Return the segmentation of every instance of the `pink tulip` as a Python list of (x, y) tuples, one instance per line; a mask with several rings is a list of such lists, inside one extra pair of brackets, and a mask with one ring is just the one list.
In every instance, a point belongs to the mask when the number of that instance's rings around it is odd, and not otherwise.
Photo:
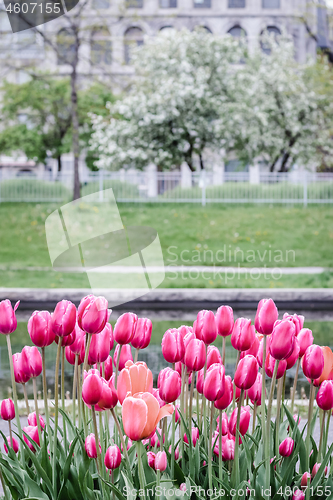
[(312, 379), (316, 379), (320, 377), (323, 371), (324, 367), (324, 356), (321, 348), (317, 345), (313, 344), (307, 348), (303, 357), (302, 362), (302, 366), (304, 374), (307, 378)]
[[(105, 377), (104, 377), (106, 381), (110, 380), (111, 377), (113, 373), (113, 361), (112, 356), (107, 356), (109, 357), (105, 360), (104, 365)], [(100, 367), (100, 373), (102, 377), (103, 375), (103, 368), (102, 363)]]
[(229, 435), (223, 437), (222, 440), (222, 459), (223, 461), (227, 461), (234, 460), (235, 444), (235, 438), (231, 436), (228, 434)]
[[(222, 414), (222, 435), (226, 435), (228, 432), (228, 419), (227, 414), (228, 413), (224, 412)], [(217, 417), (217, 432), (219, 431), (220, 421), (219, 422), (219, 417)]]
[(67, 362), (73, 366), (75, 365), (75, 361), (76, 355), (70, 350), (70, 346), (66, 346), (65, 349), (65, 355)]
[[(131, 439), (129, 438), (127, 438), (127, 442), (125, 438), (126, 446), (127, 451), (131, 448), (132, 444), (133, 444)], [(122, 444), (121, 446), (121, 451), (124, 451)]]
[(189, 371), (197, 371), (201, 370), (204, 366), (206, 361), (206, 348), (204, 342), (198, 339), (194, 339), (190, 341), (187, 347), (184, 358), (184, 363)]
[(21, 353), (17, 353), (13, 355), (13, 362), (14, 372), (15, 382), (18, 383), (23, 384), (29, 381), (30, 377), (30, 373), (27, 373), (24, 368), (22, 364), (22, 357)]
[(195, 332), (196, 337), (201, 340), (207, 345), (212, 343), (216, 340), (217, 334), (217, 328), (214, 313), (211, 311), (203, 310), (198, 313), (197, 318)]
[(165, 471), (165, 470), (167, 466), (167, 459), (166, 452), (164, 451), (160, 451), (156, 454), (155, 461), (155, 468), (156, 472), (158, 470), (162, 472)]
[[(85, 440), (85, 449), (87, 454), (89, 458), (97, 458), (97, 452), (95, 436), (93, 433), (89, 434)], [(99, 449), (101, 454), (101, 446), (99, 443)]]
[(88, 371), (88, 373), (84, 380), (82, 387), (82, 398), (86, 405), (96, 405), (101, 398), (103, 390), (103, 385), (102, 380), (98, 371), (93, 369)]
[[(37, 421), (36, 412), (33, 412), (28, 415), (28, 422), (29, 426), (33, 426), (36, 427), (37, 425)], [(45, 428), (45, 424), (44, 420), (41, 415), (39, 415), (39, 419), (42, 430), (43, 429)]]
[[(26, 426), (28, 427), (23, 427), (23, 432), (29, 436), (39, 447), (40, 445), (38, 430), (38, 427), (36, 426)], [(33, 445), (27, 437), (26, 435), (22, 435), (25, 442), (33, 453), (36, 451)]]
[(225, 369), (223, 365), (219, 363), (215, 363), (210, 366), (206, 373), (206, 376), (203, 387), (203, 393), (206, 399), (210, 401), (215, 401), (219, 399), (223, 396), (225, 389)]
[(114, 384), (114, 375), (108, 382), (104, 379), (102, 377), (102, 393), (100, 398), (98, 402), (98, 409), (101, 410), (105, 410), (112, 409), (117, 405), (118, 401), (117, 391), (116, 390)]
[(108, 320), (110, 315), (110, 311), (108, 309), (108, 301), (103, 297), (96, 297), (91, 294), (82, 299), (79, 306), (77, 315), (78, 319), (78, 324), (81, 329), (85, 332), (91, 334), (96, 334), (101, 332), (104, 328)]
[(283, 457), (288, 457), (292, 454), (294, 447), (294, 441), (292, 438), (288, 437), (282, 441), (279, 447), (279, 454)]
[(287, 359), (292, 353), (294, 348), (295, 336), (295, 326), (293, 322), (287, 320), (283, 320), (275, 325), (272, 332), (269, 345), (269, 351), (271, 355), (274, 359), (280, 360)]
[(75, 331), (75, 336), (74, 341), (69, 345), (70, 349), (75, 355), (79, 355), (80, 354), (82, 350), (82, 346), (85, 342), (85, 332), (79, 327), (77, 323), (76, 323), (74, 331)]
[(117, 445), (113, 445), (108, 448), (105, 455), (104, 462), (105, 465), (108, 470), (112, 470), (116, 469), (120, 466), (122, 458), (121, 457), (121, 453), (119, 448)]
[(215, 409), (216, 408), (220, 410), (224, 410), (229, 406), (233, 399), (233, 382), (230, 376), (225, 376), (225, 390), (223, 396), (214, 402)]
[(152, 329), (152, 323), (150, 319), (146, 318), (138, 318), (137, 322), (136, 329), (132, 338), (131, 341), (132, 346), (136, 349), (145, 349), (149, 344), (151, 339)]
[(283, 320), (287, 320), (293, 322), (295, 326), (295, 333), (297, 337), (300, 331), (303, 327), (304, 321), (304, 316), (295, 314), (293, 315), (289, 315), (288, 313), (284, 313), (283, 318)]
[(258, 407), (261, 403), (262, 385), (262, 376), (260, 372), (259, 371), (255, 381), (255, 382), (252, 387), (248, 388), (247, 394), (253, 404), (256, 403)]
[(67, 300), (63, 300), (57, 303), (55, 310), (52, 315), (51, 323), (54, 334), (59, 337), (64, 337), (72, 333), (75, 327), (76, 321), (76, 309), (75, 305), (71, 302)]
[[(255, 334), (255, 338), (253, 343), (251, 347), (246, 351), (242, 351), (240, 354), (240, 359), (244, 358), (247, 355), (251, 355), (255, 357), (257, 357), (258, 352), (260, 343), (259, 336)], [(262, 337), (261, 334), (260, 337)]]
[(293, 367), (298, 359), (299, 358), (300, 346), (299, 342), (297, 337), (295, 337), (294, 342), (294, 347), (292, 352), (290, 356), (286, 359), (287, 363), (287, 369), (289, 369)]
[(175, 363), (183, 360), (184, 355), (185, 351), (184, 341), (182, 336), (180, 332), (176, 329), (168, 329), (165, 333), (162, 339), (162, 352), (164, 357), (167, 362), (171, 363)]
[(16, 311), (19, 305), (20, 301), (16, 303), (13, 310), (11, 303), (8, 299), (6, 299), (0, 302), (0, 333), (5, 335), (10, 334), (16, 330), (17, 326), (17, 320), (15, 315), (15, 311)]
[[(240, 420), (240, 425), (239, 432), (243, 437), (246, 433), (248, 429), (250, 421), (251, 415), (249, 410), (248, 407), (243, 407), (242, 405), (241, 409)], [(236, 435), (236, 431), (237, 419), (238, 408), (235, 408), (235, 409), (232, 413), (229, 420), (229, 430), (234, 436)]]
[(258, 305), (257, 311), (255, 319), (255, 329), (260, 333), (264, 335), (269, 335), (272, 333), (274, 324), (278, 317), (278, 311), (276, 305), (272, 299), (262, 299)]
[(144, 362), (138, 362), (134, 364), (133, 361), (127, 361), (123, 370), (119, 374), (117, 387), (118, 397), (121, 404), (122, 404), (125, 398), (129, 393), (133, 395), (140, 392), (152, 392), (153, 388), (153, 376), (151, 371)]
[(307, 348), (311, 345), (312, 345), (314, 340), (313, 335), (311, 330), (307, 328), (302, 328), (299, 332), (297, 336), (297, 338), (299, 342), (300, 348), (299, 357), (302, 358)]
[[(263, 360), (263, 338), (261, 338), (261, 340), (259, 342), (259, 346), (256, 357), (260, 368), (262, 368)], [(269, 353), (269, 350), (270, 336), (266, 336), (266, 357)]]
[[(311, 475), (312, 479), (313, 479), (318, 472), (319, 469), (321, 465), (321, 463), (315, 463), (313, 467)], [(327, 465), (324, 470), (324, 475), (326, 475), (328, 470), (328, 469)]]
[[(62, 347), (65, 347), (70, 346), (74, 343), (76, 336), (76, 329), (74, 328), (72, 332), (70, 334), (63, 337), (62, 338)], [(58, 344), (61, 337), (57, 336), (55, 336), (55, 340), (56, 344)]]
[(131, 342), (136, 330), (138, 319), (137, 315), (130, 312), (128, 312), (121, 315), (118, 319), (115, 326), (114, 331), (114, 338), (117, 343), (121, 345), (129, 344)]
[(255, 331), (250, 319), (242, 318), (238, 318), (235, 323), (231, 337), (231, 343), (234, 348), (239, 351), (246, 351), (251, 348), (252, 345), (255, 340)]
[(251, 355), (247, 355), (242, 359), (241, 359), (237, 367), (234, 378), (234, 382), (236, 386), (240, 389), (247, 390), (251, 388), (255, 382), (258, 374), (258, 363), (255, 357)]
[[(265, 371), (269, 378), (272, 378), (273, 376), (275, 365), (278, 361), (273, 358), (269, 353), (267, 353), (266, 358), (265, 367)], [(287, 361), (282, 359), (279, 363), (276, 378), (277, 380), (281, 378), (284, 374), (287, 368)]]
[(33, 378), (37, 377), (41, 374), (42, 370), (42, 359), (41, 355), (36, 346), (26, 346), (22, 349), (21, 358), (22, 368), (26, 374)]
[[(196, 427), (192, 427), (191, 432), (191, 437), (194, 448), (195, 447), (198, 439), (199, 439), (199, 429)], [(184, 442), (188, 444), (189, 444), (188, 437), (186, 433), (184, 435)]]
[(51, 314), (47, 311), (34, 311), (29, 320), (27, 328), (31, 339), (34, 344), (38, 347), (45, 347), (51, 345), (55, 339), (55, 335), (52, 328)]
[(154, 469), (155, 467), (155, 458), (156, 456), (154, 452), (150, 451), (148, 451), (147, 454), (148, 465), (152, 468)]
[(117, 362), (119, 351), (120, 351), (119, 367), (119, 371), (123, 370), (124, 369), (127, 362), (129, 361), (133, 362), (133, 358), (130, 344), (122, 345), (118, 344), (115, 349), (114, 355), (113, 359), (115, 368), (117, 366)]
[(212, 364), (217, 363), (222, 363), (222, 360), (219, 349), (215, 346), (213, 346), (209, 345), (207, 349), (207, 370)]
[(325, 380), (321, 384), (316, 397), (316, 400), (319, 408), (325, 411), (331, 410), (333, 407), (333, 381), (331, 380)]
[[(88, 356), (88, 364), (91, 365), (104, 362), (108, 358), (110, 350), (110, 330), (111, 324), (107, 323), (104, 328), (99, 334), (93, 335), (90, 346)], [(110, 327), (107, 326), (110, 325)]]
[(194, 332), (192, 331), (190, 331), (186, 333), (183, 338), (185, 350), (186, 352), (187, 347), (191, 340), (196, 339), (196, 336)]
[(304, 472), (301, 479), (301, 488), (303, 489), (307, 487), (307, 484), (309, 478), (311, 482), (311, 474), (308, 472)]
[(186, 492), (187, 490), (186, 484), (185, 483), (181, 483), (179, 487), (180, 491)]
[(296, 490), (293, 495), (292, 500), (304, 500), (305, 498), (305, 492), (304, 494), (301, 490), (297, 489)]
[[(151, 443), (151, 447), (155, 447), (159, 448), (160, 446), (160, 442), (156, 433), (155, 431), (154, 433), (150, 439)], [(165, 434), (163, 437), (163, 444), (165, 441)], [(149, 438), (148, 441), (147, 439), (148, 443), (149, 443)]]
[(225, 337), (231, 335), (234, 326), (233, 309), (229, 306), (222, 306), (218, 308), (216, 315), (216, 323), (217, 327), (218, 335)]
[[(19, 444), (16, 438), (14, 436), (13, 439), (13, 444), (10, 437), (7, 437), (7, 441), (10, 448), (13, 448), (14, 451), (17, 455), (19, 448)], [(4, 443), (4, 449), (7, 455), (9, 450), (8, 449), (6, 443)]]
[(15, 409), (13, 401), (10, 399), (6, 399), (2, 401), (0, 410), (1, 418), (6, 421), (10, 421), (14, 419), (15, 417)]
[(162, 400), (168, 403), (171, 403), (175, 401), (179, 398), (181, 391), (181, 378), (178, 372), (168, 367), (160, 371), (158, 384), (159, 392), (160, 396)]
[(197, 375), (196, 388), (199, 394), (203, 394), (204, 376), (204, 368), (197, 372)]

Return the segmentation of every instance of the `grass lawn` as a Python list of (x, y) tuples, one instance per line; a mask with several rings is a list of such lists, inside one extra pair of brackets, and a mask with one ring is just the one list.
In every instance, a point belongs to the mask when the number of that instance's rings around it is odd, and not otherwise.
[[(288, 207), (263, 205), (236, 206), (215, 204), (204, 207), (192, 204), (118, 204), (124, 226), (143, 225), (154, 227), (158, 231), (166, 265), (208, 265), (262, 267), (283, 267), (314, 266), (333, 267), (332, 245), (333, 241), (333, 206)], [(45, 236), (45, 219), (58, 205), (27, 203), (1, 203), (0, 211), (0, 287), (87, 287), (86, 275), (24, 270), (25, 267), (51, 267)], [(320, 275), (302, 275), (284, 276), (280, 279), (244, 277), (229, 279), (211, 276), (207, 279), (202, 276), (196, 277), (168, 275), (161, 287), (333, 287), (333, 275), (329, 271)]]

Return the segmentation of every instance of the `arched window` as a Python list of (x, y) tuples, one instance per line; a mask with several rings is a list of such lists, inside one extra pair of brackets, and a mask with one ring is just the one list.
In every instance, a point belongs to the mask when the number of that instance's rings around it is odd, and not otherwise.
[(235, 38), (237, 38), (246, 37), (246, 33), (245, 30), (238, 25), (233, 27), (228, 31), (228, 35), (229, 34)]
[(125, 59), (125, 63), (128, 64), (130, 63), (130, 54), (131, 50), (134, 46), (138, 46), (143, 45), (143, 32), (140, 28), (136, 27), (131, 27), (126, 31), (125, 36), (124, 52)]
[(74, 60), (76, 48), (75, 45), (75, 38), (74, 34), (72, 30), (68, 28), (63, 28), (58, 32), (57, 36), (58, 58), (58, 64), (71, 64)]
[(269, 26), (264, 30), (262, 31), (261, 35), (261, 39), (260, 44), (261, 48), (264, 53), (269, 54), (271, 53), (271, 49), (268, 43), (263, 40), (262, 39), (263, 35), (265, 35), (265, 33), (268, 33), (272, 35), (276, 41), (281, 34), (281, 32), (278, 27), (273, 26)]
[(200, 31), (208, 34), (212, 34), (212, 32), (208, 27), (200, 25), (197, 26), (196, 25), (193, 31)]
[(160, 29), (160, 33), (165, 34), (175, 33), (176, 30), (175, 29), (173, 26), (165, 26), (161, 28)]
[(177, 0), (159, 0), (160, 7), (163, 8), (177, 8)]
[(92, 64), (97, 65), (105, 64), (107, 65), (111, 65), (111, 46), (110, 35), (107, 29), (103, 27), (98, 27), (93, 30), (91, 37), (91, 58)]

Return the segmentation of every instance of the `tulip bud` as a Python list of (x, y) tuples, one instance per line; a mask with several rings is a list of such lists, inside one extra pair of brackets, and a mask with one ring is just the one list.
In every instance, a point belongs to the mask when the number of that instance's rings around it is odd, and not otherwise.
[(283, 320), (274, 326), (273, 331), (271, 335), (269, 346), (269, 351), (271, 355), (274, 359), (279, 360), (287, 359), (292, 353), (294, 348), (295, 334), (295, 327), (293, 322), (287, 320)]
[(230, 376), (225, 376), (225, 388), (223, 396), (214, 402), (215, 409), (216, 408), (220, 410), (224, 410), (229, 406), (233, 399), (233, 384), (232, 380)]
[(292, 454), (294, 447), (294, 441), (292, 438), (288, 437), (282, 441), (279, 447), (279, 454), (283, 457), (288, 457)]
[(212, 343), (216, 340), (217, 334), (217, 328), (214, 313), (211, 311), (203, 310), (198, 313), (197, 318), (195, 332), (196, 337), (201, 340), (207, 345)]
[(307, 328), (302, 328), (299, 332), (297, 336), (297, 338), (299, 342), (300, 347), (299, 358), (302, 358), (307, 348), (311, 345), (312, 345), (314, 340), (313, 335), (311, 330)]
[(11, 303), (8, 299), (6, 299), (0, 302), (0, 333), (6, 335), (11, 333), (15, 331), (17, 327), (17, 320), (15, 314), (15, 312), (19, 305), (20, 301), (16, 303), (13, 310)]
[[(88, 364), (92, 365), (96, 363), (102, 363), (108, 358), (110, 350), (110, 330), (111, 324), (107, 323), (104, 328), (99, 334), (93, 335), (90, 346), (88, 356)], [(107, 326), (110, 325), (110, 327)]]
[[(7, 441), (10, 448), (13, 448), (14, 451), (17, 455), (19, 448), (19, 444), (16, 438), (14, 436), (13, 438), (13, 442), (12, 442), (10, 437), (7, 437)], [(7, 455), (8, 453), (8, 449), (6, 443), (4, 443), (4, 449), (6, 453)]]
[[(87, 454), (89, 458), (97, 458), (97, 450), (96, 446), (95, 435), (93, 434), (89, 434), (85, 440), (85, 449)], [(100, 454), (101, 452), (101, 445), (99, 444)]]
[(307, 482), (309, 478), (311, 482), (311, 474), (308, 472), (304, 472), (303, 476), (302, 474), (301, 483), (301, 488), (304, 489), (307, 487)]
[(255, 382), (258, 374), (258, 363), (255, 357), (251, 355), (247, 355), (242, 359), (240, 360), (235, 373), (234, 380), (235, 385), (240, 389), (247, 390), (251, 388)]
[(262, 376), (260, 372), (258, 372), (258, 374), (256, 378), (255, 383), (248, 389), (247, 394), (252, 403), (252, 404), (256, 403), (258, 407), (261, 403), (262, 385)]
[(14, 419), (15, 417), (15, 409), (13, 401), (10, 399), (6, 399), (2, 401), (0, 410), (1, 418), (6, 421), (10, 421)]
[(223, 365), (219, 363), (215, 363), (206, 371), (206, 376), (203, 387), (203, 393), (206, 399), (210, 401), (215, 401), (223, 396), (225, 389), (225, 369)]
[(159, 392), (161, 399), (167, 403), (171, 403), (177, 400), (180, 395), (181, 391), (181, 378), (178, 372), (168, 367), (160, 371), (158, 384)]
[(132, 346), (136, 349), (145, 349), (149, 344), (151, 339), (152, 329), (152, 323), (150, 319), (146, 318), (138, 318), (135, 331), (133, 337), (131, 341)]
[(22, 358), (21, 353), (17, 353), (13, 355), (13, 362), (14, 372), (15, 382), (18, 383), (23, 384), (29, 381), (30, 377), (30, 373), (26, 372), (22, 365)]
[(123, 345), (118, 344), (115, 349), (114, 355), (113, 359), (115, 368), (117, 366), (117, 362), (119, 351), (120, 351), (119, 367), (119, 371), (123, 370), (127, 361), (132, 361), (133, 363), (133, 358), (131, 350), (131, 346), (129, 344)]
[(198, 339), (194, 339), (190, 341), (187, 347), (184, 358), (184, 363), (189, 371), (197, 371), (201, 370), (204, 366), (206, 361), (206, 348), (204, 342)]
[[(313, 467), (311, 475), (312, 479), (313, 479), (318, 472), (319, 469), (321, 465), (321, 463), (315, 463)], [(327, 465), (324, 470), (324, 475), (326, 475), (328, 470)]]
[[(36, 412), (33, 412), (28, 415), (28, 422), (29, 426), (33, 426), (36, 427), (37, 425), (37, 421)], [(41, 415), (39, 415), (39, 419), (42, 430), (43, 429), (45, 428), (45, 424), (44, 420)]]
[(180, 491), (186, 492), (187, 490), (186, 484), (185, 483), (181, 483), (181, 485), (179, 487)]
[(70, 350), (75, 354), (78, 355), (81, 353), (82, 348), (82, 344), (84, 344), (85, 340), (85, 332), (79, 327), (77, 322), (74, 330), (75, 332), (75, 337), (73, 342), (69, 345)]
[(60, 337), (64, 337), (72, 333), (75, 327), (76, 321), (76, 309), (75, 305), (71, 302), (67, 300), (63, 300), (57, 303), (55, 310), (52, 315), (51, 323), (53, 331), (55, 335)]
[(233, 310), (230, 306), (222, 306), (218, 308), (215, 319), (216, 319), (217, 330), (219, 335), (223, 337), (227, 337), (232, 333), (234, 325)]
[(45, 347), (51, 345), (55, 339), (55, 335), (52, 328), (51, 314), (47, 311), (34, 311), (29, 320), (27, 326), (30, 337), (33, 343), (38, 347)]
[(112, 377), (108, 382), (105, 379), (101, 378), (102, 384), (102, 391), (98, 404), (99, 409), (103, 410), (112, 409), (117, 405), (118, 399), (117, 392), (114, 386), (114, 382)]
[(251, 320), (244, 318), (238, 318), (235, 323), (231, 337), (231, 343), (234, 348), (239, 351), (247, 351), (252, 345), (255, 340), (255, 333), (253, 325), (251, 325)]
[(117, 445), (113, 445), (108, 448), (105, 455), (104, 462), (105, 465), (107, 469), (112, 470), (113, 470), (119, 467), (121, 463), (121, 453), (119, 448)]
[[(273, 376), (275, 365), (278, 361), (273, 358), (269, 353), (267, 353), (266, 358), (265, 367), (265, 371), (269, 378), (272, 378)], [(281, 378), (284, 374), (287, 368), (287, 361), (285, 360), (280, 360), (279, 363), (277, 372), (276, 377), (277, 380)]]
[(203, 394), (204, 376), (204, 369), (201, 369), (201, 370), (197, 372), (197, 377), (196, 388), (199, 394)]
[(103, 385), (102, 380), (98, 371), (93, 369), (88, 371), (88, 373), (83, 383), (82, 388), (82, 398), (86, 405), (96, 405), (101, 398), (103, 389)]
[[(39, 447), (40, 445), (38, 430), (38, 427), (36, 426), (26, 426), (28, 427), (23, 427), (23, 432), (29, 436)], [(33, 453), (36, 451), (33, 445), (26, 435), (22, 435), (25, 442)]]
[[(107, 356), (109, 357), (105, 360), (104, 365), (105, 377), (104, 377), (106, 381), (110, 380), (111, 377), (113, 373), (113, 361), (112, 356)], [(103, 375), (103, 368), (102, 363), (100, 367), (100, 373), (102, 377)]]
[(304, 500), (305, 498), (305, 492), (304, 494), (301, 490), (297, 489), (296, 489), (293, 495), (292, 500)]
[(155, 467), (155, 458), (156, 456), (154, 452), (148, 451), (147, 454), (148, 465), (152, 468), (154, 469)]
[[(247, 407), (242, 406), (241, 409), (240, 419), (239, 430), (240, 433), (243, 437), (245, 435), (248, 429), (250, 421), (251, 416), (250, 412)], [(237, 419), (238, 408), (235, 408), (235, 409), (232, 413), (229, 420), (229, 430), (234, 436), (236, 435), (236, 431)]]
[(70, 350), (70, 346), (66, 346), (65, 351), (65, 355), (67, 362), (73, 366), (75, 365), (75, 363), (76, 355)]
[(96, 334), (101, 332), (104, 328), (109, 318), (111, 311), (108, 310), (108, 301), (103, 297), (96, 297), (91, 294), (82, 299), (79, 306), (77, 315), (78, 323), (79, 327), (85, 332), (91, 334)]
[[(195, 448), (198, 438), (199, 440), (199, 429), (196, 427), (192, 427), (191, 432), (191, 436), (193, 445)], [(188, 437), (186, 433), (184, 435), (184, 442), (188, 444), (189, 444)]]
[(333, 381), (331, 380), (326, 380), (324, 381), (323, 381), (318, 391), (316, 398), (317, 403), (319, 408), (325, 411), (331, 410), (333, 407)]
[(167, 466), (167, 459), (166, 452), (164, 451), (160, 451), (156, 454), (155, 461), (155, 470), (158, 470), (162, 472), (165, 471), (165, 470)]
[(182, 336), (180, 332), (176, 329), (168, 329), (165, 333), (162, 339), (162, 352), (164, 357), (167, 362), (171, 363), (175, 363), (183, 360), (184, 355), (185, 351), (184, 341)]
[(223, 461), (227, 461), (234, 460), (235, 444), (235, 438), (232, 437), (228, 435), (222, 441), (222, 459)]
[(289, 369), (293, 367), (298, 359), (299, 359), (300, 345), (297, 337), (295, 337), (294, 340), (294, 347), (292, 352), (290, 356), (286, 359), (287, 363), (287, 369)]
[(302, 364), (303, 371), (305, 376), (311, 380), (316, 379), (320, 377), (323, 371), (324, 367), (324, 357), (323, 353), (321, 349), (318, 345), (313, 344), (307, 348), (303, 357)]
[(278, 311), (276, 305), (272, 299), (263, 299), (259, 302), (255, 319), (255, 329), (260, 333), (264, 335), (269, 335), (272, 333), (275, 321), (278, 319)]
[(209, 345), (207, 349), (207, 370), (212, 364), (217, 363), (221, 364), (222, 362), (222, 360), (219, 349), (215, 346), (213, 346)]
[(136, 330), (138, 319), (137, 315), (130, 312), (128, 312), (121, 315), (118, 319), (115, 326), (114, 331), (114, 338), (117, 343), (123, 345), (128, 344), (131, 342)]
[(22, 349), (21, 358), (22, 368), (26, 374), (33, 378), (37, 377), (41, 374), (42, 370), (42, 357), (36, 346), (29, 347), (31, 346), (26, 346)]

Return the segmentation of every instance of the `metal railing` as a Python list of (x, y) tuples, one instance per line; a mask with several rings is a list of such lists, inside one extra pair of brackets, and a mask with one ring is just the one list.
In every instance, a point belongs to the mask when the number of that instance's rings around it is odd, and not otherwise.
[[(286, 173), (278, 173), (258, 172), (255, 177), (249, 172), (223, 172), (218, 179), (213, 171), (207, 171), (183, 174), (181, 171), (165, 172), (119, 171), (115, 172), (98, 171), (84, 176), (81, 190), (82, 196), (93, 193), (99, 193), (97, 199), (101, 202), (106, 201), (103, 190), (112, 188), (118, 202), (158, 202), (163, 203), (176, 202), (200, 203), (204, 205), (208, 203), (237, 203), (300, 204), (306, 206), (310, 204), (333, 204), (333, 174), (327, 173), (294, 172)], [(0, 170), (0, 202), (65, 202), (71, 199), (73, 183), (73, 175), (66, 173), (61, 174), (56, 178), (52, 178), (49, 172), (33, 175), (24, 173), (19, 176), (8, 173), (4, 175)]]

